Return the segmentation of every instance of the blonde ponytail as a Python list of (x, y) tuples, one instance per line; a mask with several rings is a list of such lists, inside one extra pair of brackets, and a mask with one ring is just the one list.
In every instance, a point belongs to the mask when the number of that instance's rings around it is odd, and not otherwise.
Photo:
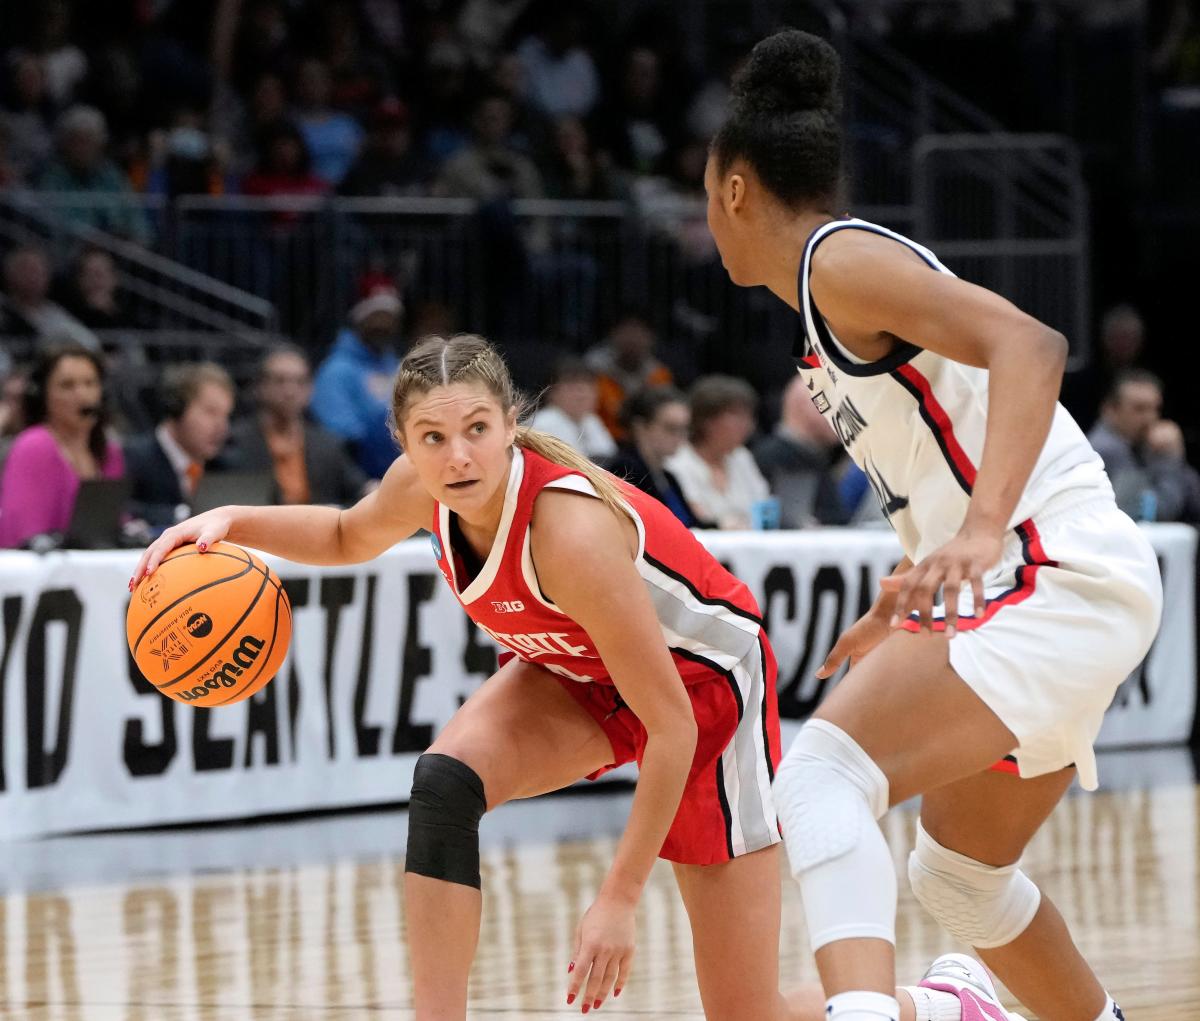
[(581, 454), (573, 447), (556, 437), (528, 426), (518, 426), (516, 434), (516, 444), (519, 448), (530, 450), (549, 461), (580, 473), (589, 481), (601, 501), (619, 516), (630, 516), (627, 502), (621, 493), (612, 475)]

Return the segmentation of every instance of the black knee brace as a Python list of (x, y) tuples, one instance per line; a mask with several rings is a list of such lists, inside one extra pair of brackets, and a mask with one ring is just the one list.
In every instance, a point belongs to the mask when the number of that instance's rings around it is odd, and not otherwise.
[(479, 889), (480, 885), (479, 825), (486, 806), (483, 782), (473, 769), (459, 760), (443, 754), (426, 753), (417, 758), (409, 804), (409, 824), (405, 871)]

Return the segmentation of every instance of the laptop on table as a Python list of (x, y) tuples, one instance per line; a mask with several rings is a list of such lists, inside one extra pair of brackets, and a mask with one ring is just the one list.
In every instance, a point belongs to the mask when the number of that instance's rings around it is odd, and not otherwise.
[(273, 503), (275, 480), (270, 471), (244, 471), (240, 470), (224, 471), (215, 470), (206, 472), (200, 479), (190, 504), (192, 514), (197, 514), (225, 505), (265, 506)]
[(132, 489), (129, 479), (92, 479), (81, 481), (71, 518), (63, 537), (62, 548), (83, 549), (109, 549), (122, 547), (122, 519)]

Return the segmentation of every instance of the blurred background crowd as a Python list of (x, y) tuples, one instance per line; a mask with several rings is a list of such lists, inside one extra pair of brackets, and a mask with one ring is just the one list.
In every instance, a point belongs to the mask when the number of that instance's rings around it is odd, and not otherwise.
[[(922, 139), (967, 126), (985, 138), (1004, 130), (1068, 138), (1079, 180), (1058, 263), (1017, 262), (965, 245), (951, 267), (1014, 298), (1068, 334), (1074, 351), (1062, 398), (1103, 456), (1123, 506), (1138, 519), (1200, 521), (1200, 477), (1187, 461), (1198, 411), (1170, 380), (1174, 318), (1188, 295), (1183, 263), (1199, 209), (1193, 151), (1200, 136), (1200, 3), (1123, 0), (862, 0), (852, 3), (487, 0), (47, 0), (0, 7), (0, 548), (70, 543), (81, 482), (122, 481), (119, 540), (133, 544), (212, 500), (350, 503), (374, 486), (397, 452), (387, 417), (391, 377), (405, 348), (423, 335), (476, 329), (502, 345), (520, 383), (539, 398), (534, 422), (656, 495), (693, 527), (800, 528), (881, 521), (877, 499), (786, 367), (799, 323), (770, 297), (728, 285), (703, 220), (705, 146), (723, 117), (731, 76), (755, 40), (783, 22), (826, 32), (842, 49), (847, 69), (848, 208), (939, 245), (916, 229), (938, 227), (911, 169)], [(1055, 240), (1017, 206), (1012, 236), (1036, 253)], [(899, 116), (880, 97), (913, 102)]]

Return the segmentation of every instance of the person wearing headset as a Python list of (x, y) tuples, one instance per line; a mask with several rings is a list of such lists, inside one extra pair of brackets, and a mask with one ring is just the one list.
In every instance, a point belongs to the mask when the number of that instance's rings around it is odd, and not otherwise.
[(235, 400), (234, 382), (224, 369), (214, 363), (195, 363), (170, 367), (162, 376), (163, 419), (153, 431), (135, 437), (127, 442), (124, 453), (131, 485), (131, 512), (155, 534), (189, 514), (188, 507), (204, 472), (212, 467), (228, 436), (230, 419)]
[(73, 342), (45, 350), (32, 370), (25, 393), (27, 427), (15, 437), (0, 480), (0, 549), (27, 546), (35, 537), (67, 530), (81, 481), (91, 479), (121, 479), (126, 467), (120, 445), (108, 435), (107, 416), (103, 401), (104, 365), (97, 353)]

